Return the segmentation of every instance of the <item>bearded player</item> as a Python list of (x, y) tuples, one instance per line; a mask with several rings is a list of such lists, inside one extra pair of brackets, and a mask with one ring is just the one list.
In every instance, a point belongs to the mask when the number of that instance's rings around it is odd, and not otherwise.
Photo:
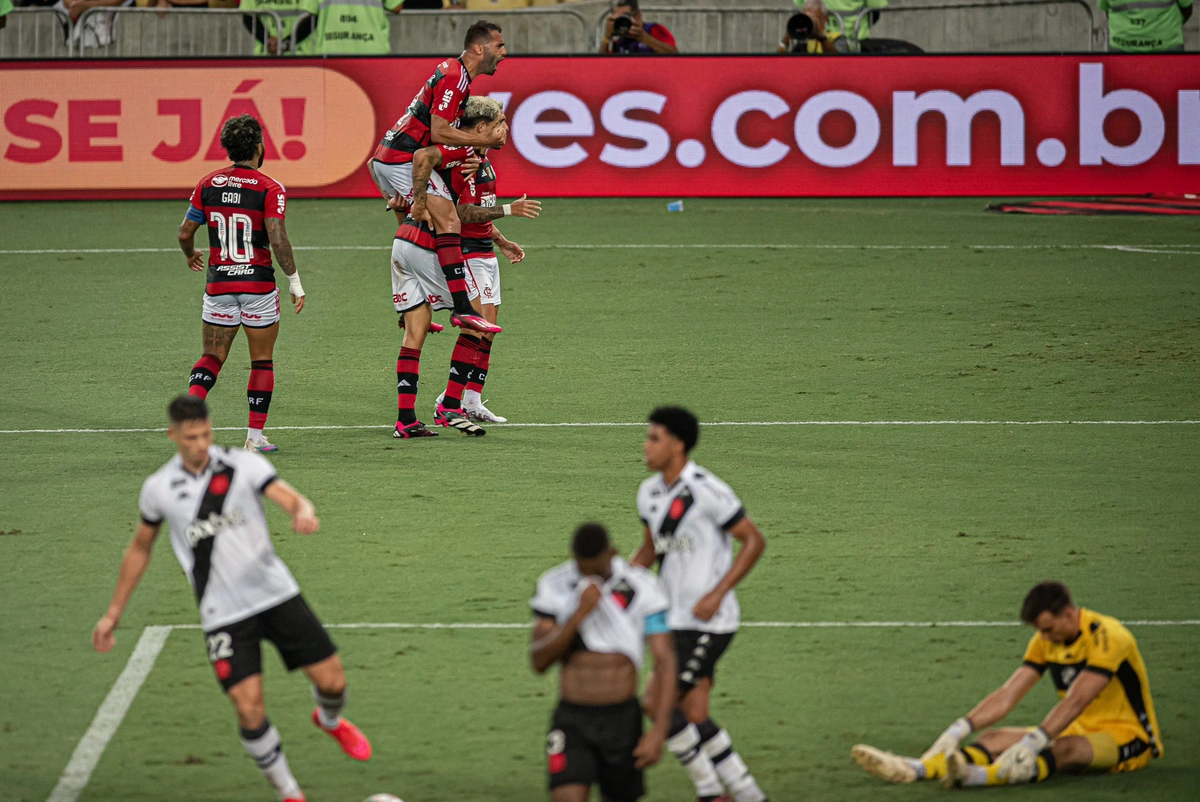
[[(668, 747), (689, 774), (700, 802), (727, 800), (726, 790), (736, 802), (767, 802), (767, 797), (732, 744), (730, 734), (710, 718), (709, 702), (717, 664), (735, 636), (741, 620), (735, 588), (758, 561), (765, 548), (765, 540), (730, 487), (688, 457), (699, 436), (699, 422), (690, 411), (677, 407), (661, 407), (651, 412), (644, 448), (645, 465), (656, 473), (642, 482), (637, 495), (638, 512), (644, 526), (644, 542), (630, 562), (646, 567), (659, 560), (659, 573), (671, 601), (668, 616), (678, 658), (678, 702), (671, 715)], [(733, 544), (735, 539), (743, 544), (735, 558)], [(647, 708), (652, 709), (655, 701), (648, 693)]]
[[(498, 308), (501, 303), (500, 271), (496, 251), (500, 251), (512, 265), (523, 261), (526, 254), (519, 244), (508, 240), (490, 220), (482, 222), (463, 222), (462, 239), (468, 274), (478, 291), (478, 299), (484, 318), (493, 325), (498, 323)], [(453, 171), (450, 176), (452, 189), (459, 203), (489, 209), (497, 209), (496, 174), (487, 149), (475, 147), (479, 160), (478, 168), (472, 172)], [(486, 332), (475, 342), (478, 349), (474, 370), (469, 374), (461, 400), (461, 408), (470, 419), (481, 422), (504, 423), (507, 419), (493, 413), (486, 406), (481, 394), (488, 374), (495, 333)], [(464, 120), (479, 121), (469, 127), (464, 121), (463, 130), (473, 130), (483, 136), (486, 127), (504, 119), (501, 104), (489, 97), (471, 97), (465, 105)], [(437, 163), (431, 157), (414, 167), (414, 180), (420, 187)], [(511, 213), (513, 205), (509, 204), (499, 208), (506, 215)], [(418, 201), (425, 192), (417, 189), (413, 198)], [(444, 405), (445, 393), (437, 398), (437, 405)], [(515, 204), (524, 204), (528, 199), (523, 195)]]
[[(422, 87), (400, 119), (383, 137), (368, 166), (374, 181), (387, 200), (398, 194), (406, 203), (414, 203), (413, 157), (417, 151), (431, 145), (491, 147), (500, 143), (500, 132), (494, 130), (489, 138), (459, 128), (465, 102), (470, 96), (470, 84), (479, 74), (492, 75), (507, 54), (500, 27), (481, 19), (469, 27), (464, 40), (464, 52), (457, 58), (444, 61)], [(461, 225), (450, 189), (444, 177), (433, 175), (428, 186), (429, 198), (415, 207), (418, 219), (423, 219), (426, 204), (435, 234), (436, 254), (449, 291), (452, 311), (451, 323), (462, 328), (495, 333), (501, 331), (478, 314), (470, 302), (462, 250)]]
[[(1139, 770), (1164, 753), (1145, 665), (1133, 635), (1118, 620), (1076, 605), (1064, 584), (1047, 580), (1030, 589), (1021, 607), (1021, 620), (1037, 630), (1028, 643), (1021, 666), (998, 688), (972, 709), (968, 715), (953, 722), (920, 758), (904, 757), (862, 744), (852, 748), (852, 757), (866, 770), (889, 781), (905, 783), (938, 778), (949, 788), (1021, 784), (1046, 781), (1058, 771), (1118, 773)], [(1037, 727), (1005, 727), (986, 730), (1006, 717), (1048, 670), (1060, 699)], [(959, 745), (977, 731), (980, 735), (968, 746)]]
[(93, 648), (104, 654), (113, 648), (115, 630), (151, 559), (152, 549), (164, 522), (169, 525), (172, 548), (194, 591), (211, 666), (235, 710), (243, 746), (284, 802), (304, 802), (305, 798), (282, 750), (280, 733), (266, 716), (261, 665), (261, 641), (273, 643), (289, 671), (301, 668), (311, 682), (316, 703), (311, 720), (332, 737), (350, 757), (365, 762), (372, 754), (371, 744), (358, 728), (340, 716), (346, 700), (346, 677), (334, 644), (304, 598), (291, 572), (274, 551), (261, 499), (267, 498), (291, 516), (294, 532), (313, 535), (320, 525), (311, 502), (280, 478), (266, 457), (213, 445), (213, 431), (205, 401), (188, 395), (176, 398), (168, 407), (168, 437), (176, 444), (177, 454), (144, 482), (139, 501), (141, 520), (124, 556), (110, 605), (93, 630)]
[(202, 225), (207, 225), (209, 255), (202, 319), (203, 356), (192, 368), (188, 393), (203, 400), (213, 388), (239, 329), (244, 329), (250, 353), (251, 369), (248, 386), (249, 420), (245, 449), (269, 453), (278, 450), (263, 434), (274, 389), (273, 350), (278, 334), (280, 317), (279, 294), (276, 287), (271, 250), (288, 278), (291, 299), (297, 315), (305, 308), (305, 298), (285, 226), (287, 195), (285, 188), (260, 170), (265, 154), (261, 124), (249, 114), (228, 119), (221, 129), (220, 141), (233, 164), (204, 176), (191, 195), (189, 210), (179, 229), (179, 243), (190, 269), (199, 273), (205, 269), (203, 252), (195, 249), (195, 234)]

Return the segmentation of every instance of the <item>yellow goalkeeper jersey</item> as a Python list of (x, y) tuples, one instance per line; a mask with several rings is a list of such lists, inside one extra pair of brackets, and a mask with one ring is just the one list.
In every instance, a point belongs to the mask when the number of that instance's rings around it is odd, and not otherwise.
[(1143, 733), (1156, 758), (1163, 754), (1158, 722), (1151, 696), (1147, 672), (1135, 639), (1128, 629), (1116, 619), (1085, 608), (1080, 608), (1080, 634), (1069, 644), (1053, 643), (1036, 634), (1031, 638), (1024, 656), (1024, 663), (1040, 672), (1049, 671), (1060, 698), (1064, 696), (1075, 678), (1083, 671), (1092, 671), (1109, 678), (1108, 684), (1075, 721), (1086, 731), (1103, 731), (1119, 724), (1121, 729), (1133, 729)]

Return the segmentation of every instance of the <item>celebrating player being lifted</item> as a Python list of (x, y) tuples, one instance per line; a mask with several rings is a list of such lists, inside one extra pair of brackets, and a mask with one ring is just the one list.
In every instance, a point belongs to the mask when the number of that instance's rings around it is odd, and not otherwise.
[[(500, 271), (496, 253), (498, 249), (513, 265), (521, 262), (526, 255), (520, 245), (507, 239), (494, 224), (494, 220), (511, 215), (538, 217), (541, 204), (524, 196), (510, 204), (497, 206), (497, 177), (486, 148), (473, 148), (480, 162), (473, 173), (455, 170), (447, 172), (462, 223), (462, 241), (468, 276), (478, 293), (478, 303), (484, 317), (489, 323), (496, 324), (501, 297)], [(504, 423), (507, 419), (494, 414), (485, 405), (482, 392), (488, 374), (495, 332), (486, 332), (466, 344), (477, 349), (475, 365), (462, 389), (451, 375), (451, 389), (461, 392), (461, 408), (470, 419), (482, 422)], [(489, 97), (472, 97), (465, 103), (462, 130), (485, 134), (489, 125), (503, 124), (507, 130), (501, 105)], [(427, 220), (428, 214), (420, 215), (429, 175), (441, 167), (441, 153), (435, 149), (426, 149), (414, 158), (414, 206), (418, 221)], [(447, 395), (443, 393), (437, 398), (437, 406), (444, 406)]]
[[(404, 319), (404, 341), (397, 363), (398, 416), (394, 437), (406, 439), (435, 435), (416, 419), (415, 406), (419, 380), (421, 351), (434, 311), (449, 308), (447, 282), (437, 262), (435, 234), (426, 221), (418, 222), (410, 216), (405, 218), (394, 241), (391, 262), (394, 306)], [(452, 353), (447, 389), (439, 399), (435, 411), (435, 421), (438, 425), (457, 429), (467, 435), (482, 436), (486, 431), (470, 419), (463, 408), (462, 399), (467, 385), (487, 369), (490, 353), (479, 334), (464, 330), (459, 336)], [(502, 145), (507, 135), (507, 126), (497, 102), (487, 98), (471, 98), (466, 105), (463, 128), (497, 139)], [(475, 154), (472, 149), (434, 146), (419, 150), (414, 156), (413, 175), (424, 176), (457, 169)], [(507, 214), (535, 219), (540, 213), (540, 202), (522, 199), (509, 205), (485, 207), (467, 203), (458, 203), (457, 215), (471, 223), (486, 224)], [(478, 289), (468, 273), (468, 300), (478, 304)], [(393, 197), (388, 203), (395, 208), (404, 206), (403, 198)]]
[(283, 186), (260, 171), (265, 154), (261, 124), (249, 114), (228, 119), (221, 128), (220, 141), (234, 165), (206, 175), (192, 193), (189, 210), (179, 229), (179, 242), (191, 270), (199, 272), (205, 269), (203, 253), (194, 248), (195, 232), (207, 224), (209, 259), (202, 315), (203, 355), (191, 370), (189, 394), (204, 400), (215, 384), (239, 328), (244, 328), (250, 352), (251, 368), (248, 386), (249, 420), (245, 449), (263, 452), (278, 450), (263, 434), (274, 389), (273, 352), (279, 329), (280, 311), (271, 255), (271, 248), (288, 278), (292, 302), (297, 314), (305, 308), (305, 298), (285, 226), (287, 194)]
[(141, 520), (121, 563), (118, 581), (108, 610), (94, 628), (93, 643), (98, 652), (110, 652), (122, 613), (146, 570), (163, 521), (168, 522), (173, 551), (192, 584), (213, 670), (236, 710), (243, 746), (284, 801), (301, 802), (305, 799), (283, 753), (279, 733), (265, 715), (260, 644), (265, 638), (275, 645), (289, 671), (301, 667), (312, 683), (317, 705), (311, 718), (355, 760), (368, 760), (372, 746), (360, 731), (340, 715), (345, 703), (346, 679), (336, 648), (303, 597), (290, 571), (274, 552), (261, 498), (265, 496), (292, 516), (293, 531), (313, 535), (320, 525), (311, 502), (278, 477), (272, 465), (261, 455), (213, 446), (211, 421), (204, 400), (183, 395), (170, 403), (168, 435), (179, 453), (144, 482), (139, 502)]
[[(660, 574), (670, 599), (669, 621), (677, 653), (679, 702), (671, 714), (669, 749), (689, 773), (701, 802), (721, 800), (726, 789), (737, 802), (766, 802), (767, 798), (734, 748), (729, 734), (709, 717), (709, 701), (716, 665), (738, 630), (740, 610), (734, 589), (748, 573), (766, 548), (764, 538), (728, 485), (690, 460), (688, 455), (699, 438), (699, 422), (691, 412), (678, 407), (662, 407), (651, 412), (644, 451), (646, 466), (656, 473), (641, 483), (637, 498), (638, 513), (644, 525), (644, 541), (631, 562), (647, 567), (660, 560)], [(647, 709), (659, 708), (658, 701), (648, 689)], [(743, 543), (735, 560), (732, 539)]]
[[(1105, 771), (1114, 773), (1138, 770), (1163, 753), (1145, 665), (1133, 635), (1115, 619), (1075, 605), (1065, 585), (1049, 580), (1030, 589), (1021, 607), (1021, 620), (1037, 630), (1027, 645), (1023, 663), (1000, 688), (988, 695), (966, 716), (953, 722), (920, 758), (904, 757), (862, 744), (852, 747), (852, 757), (866, 770), (892, 782), (912, 782), (922, 779), (940, 779), (949, 787), (1006, 785), (1045, 781), (1057, 771)], [(1060, 699), (1037, 728), (1005, 727), (983, 731), (973, 743), (960, 749), (960, 743), (973, 733), (1002, 721), (1048, 670)]]
[[(398, 194), (407, 204), (413, 201), (413, 156), (420, 149), (432, 145), (489, 147), (502, 143), (502, 132), (496, 131), (483, 135), (457, 127), (469, 95), (471, 82), (479, 74), (493, 75), (506, 52), (500, 26), (481, 20), (468, 27), (463, 52), (458, 58), (444, 61), (421, 88), (402, 117), (384, 136), (368, 166), (373, 179), (387, 200)], [(437, 257), (451, 296), (453, 312), (451, 323), (464, 328), (497, 333), (502, 329), (489, 323), (471, 306), (462, 249), (461, 226), (450, 190), (444, 177), (435, 174), (430, 180), (428, 210), (433, 222)], [(422, 208), (414, 210), (421, 216)]]
[[(661, 756), (674, 695), (675, 659), (666, 617), (667, 597), (653, 573), (617, 558), (604, 527), (590, 522), (577, 528), (572, 543), (573, 559), (541, 575), (531, 605), (535, 618), (532, 634), (531, 663), (539, 675), (561, 660), (560, 701), (553, 715), (547, 745), (550, 797), (553, 802), (586, 802), (592, 785), (598, 784), (605, 802), (632, 802), (644, 795), (643, 769), (658, 762)], [(637, 698), (638, 676), (647, 644), (654, 657), (654, 670), (648, 684), (657, 700), (652, 730), (643, 735), (642, 710)]]

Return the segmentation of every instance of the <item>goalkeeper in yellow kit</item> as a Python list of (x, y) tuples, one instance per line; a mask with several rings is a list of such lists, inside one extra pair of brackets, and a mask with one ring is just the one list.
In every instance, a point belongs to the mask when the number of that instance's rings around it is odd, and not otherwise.
[[(953, 722), (920, 758), (905, 757), (862, 744), (852, 747), (852, 757), (864, 769), (891, 782), (908, 783), (923, 779), (940, 779), (949, 788), (1042, 782), (1058, 771), (1105, 771), (1114, 773), (1139, 770), (1164, 753), (1146, 671), (1134, 637), (1118, 620), (1075, 605), (1065, 585), (1048, 580), (1037, 585), (1025, 596), (1020, 619), (1038, 630), (1027, 646), (1023, 663), (1000, 688), (991, 693), (966, 716)], [(1060, 699), (1037, 728), (1003, 727), (983, 731), (1010, 713), (1048, 669)], [(974, 732), (981, 733), (968, 746), (959, 746)]]

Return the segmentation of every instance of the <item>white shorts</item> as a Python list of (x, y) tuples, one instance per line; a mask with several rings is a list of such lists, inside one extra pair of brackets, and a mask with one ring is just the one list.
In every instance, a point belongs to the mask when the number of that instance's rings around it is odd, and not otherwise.
[[(391, 260), (391, 271), (395, 311), (402, 313), (428, 303), (434, 311), (453, 309), (453, 300), (436, 254), (428, 251), (406, 240), (394, 239)], [(473, 300), (479, 295), (469, 271), (465, 271), (469, 298)]]
[[(411, 204), (413, 197), (413, 163), (390, 164), (375, 160), (368, 163), (369, 171), (377, 187), (385, 199), (390, 199), (398, 193), (404, 198), (405, 202)], [(437, 196), (453, 202), (454, 198), (441, 176), (435, 170), (430, 177), (427, 189), (427, 195)]]
[(277, 289), (267, 294), (228, 294), (212, 296), (204, 294), (202, 320), (207, 323), (224, 327), (235, 327), (239, 325), (256, 328), (266, 328), (280, 321), (279, 293)]
[(466, 261), (469, 276), (477, 286), (480, 297), (481, 303), (499, 306), (501, 302), (500, 271), (497, 257), (473, 258), (468, 255)]

